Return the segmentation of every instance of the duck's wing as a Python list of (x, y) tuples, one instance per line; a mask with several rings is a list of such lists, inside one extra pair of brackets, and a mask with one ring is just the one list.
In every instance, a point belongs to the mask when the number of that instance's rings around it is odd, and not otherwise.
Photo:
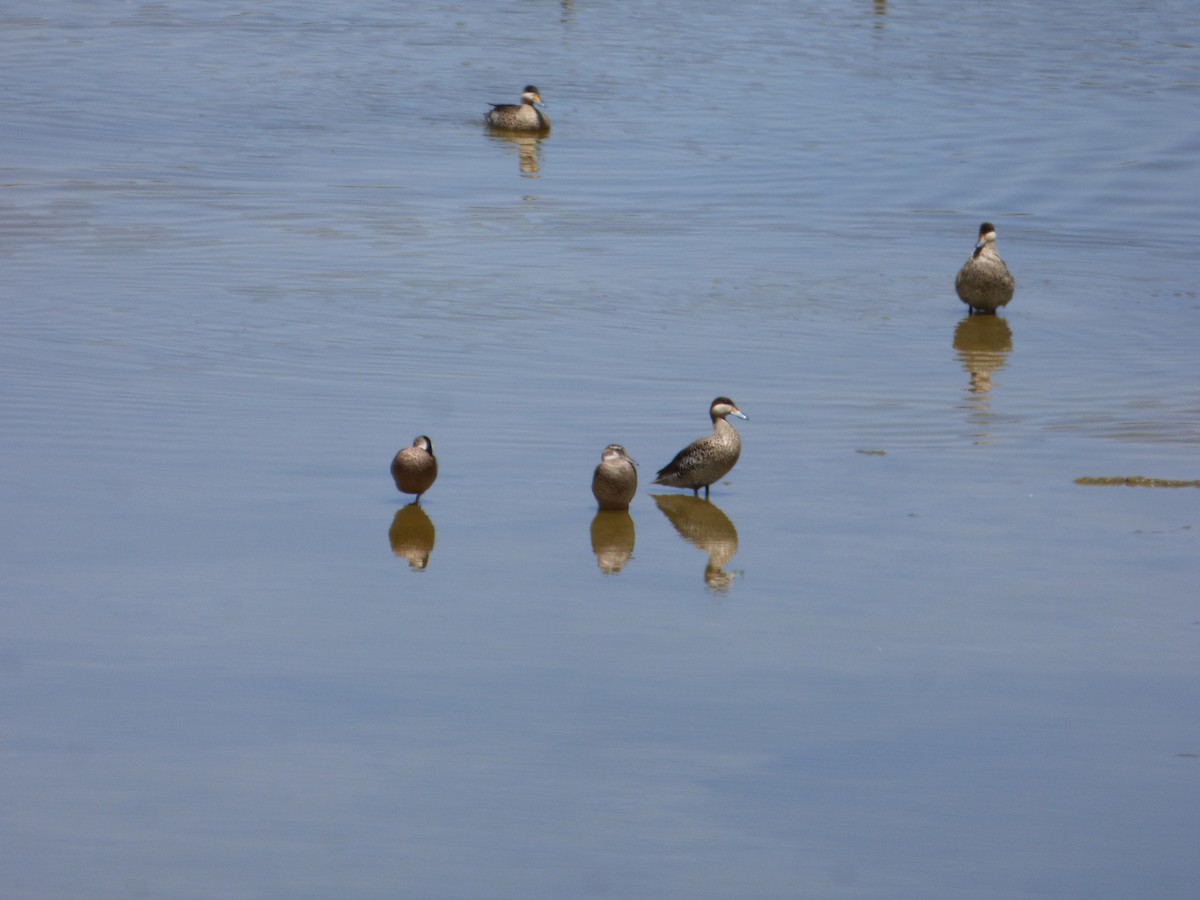
[(701, 460), (702, 456), (699, 452), (699, 442), (694, 442), (677, 453), (675, 457), (665, 466), (656, 473), (656, 480), (666, 476), (683, 475), (696, 467)]

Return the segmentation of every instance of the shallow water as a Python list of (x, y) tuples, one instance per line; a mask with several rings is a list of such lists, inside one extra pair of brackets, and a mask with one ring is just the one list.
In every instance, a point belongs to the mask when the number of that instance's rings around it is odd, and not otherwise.
[[(1200, 479), (1194, 185), (1200, 182), (1200, 16), (1191, 3), (1014, 3), (969, 15), (948, 3), (763, 3), (435, 5), (13, 4), (0, 15), (5, 127), (0, 135), (0, 402), (4, 527), (0, 875), (11, 897), (411, 896), (432, 897), (1191, 897), (1198, 879), (1197, 489), (1111, 486), (1088, 479)], [(705, 408), (718, 393), (738, 401), (744, 456), (707, 502), (650, 485), (655, 471), (708, 427)], [(983, 219), (993, 220), (1018, 292), (1000, 317), (967, 317), (951, 286)], [(604, 445), (617, 441), (640, 463), (641, 487), (628, 516), (597, 515), (587, 485)], [(487, 102), (512, 102), (527, 82), (540, 86), (555, 130), (541, 142), (506, 141), (479, 126)], [(442, 474), (419, 508), (406, 507), (387, 476), (391, 455), (422, 432), (434, 437)]]

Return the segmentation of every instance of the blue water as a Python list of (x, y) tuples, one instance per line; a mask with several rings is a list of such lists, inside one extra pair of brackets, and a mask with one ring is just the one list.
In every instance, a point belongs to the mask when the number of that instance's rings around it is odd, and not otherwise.
[[(617, 4), (13, 3), (0, 12), (0, 422), (0, 611), (0, 878), (6, 897), (117, 897), (1191, 898), (1200, 879), (1200, 728), (1196, 727), (1200, 490), (1081, 486), (1077, 478), (1200, 479), (1194, 185), (1200, 184), (1200, 14), (1191, 3), (839, 3)], [(709, 427), (704, 410), (718, 393), (738, 401), (744, 456), (703, 508), (653, 499), (653, 472)], [(997, 319), (968, 318), (951, 285), (983, 219), (993, 220), (1018, 293)], [(604, 445), (616, 441), (640, 462), (641, 490), (605, 556), (588, 486)], [(555, 128), (546, 140), (520, 143), (483, 132), (487, 102), (514, 102), (525, 83), (539, 86)], [(416, 518), (390, 484), (389, 459), (419, 433), (433, 436), (442, 470)]]

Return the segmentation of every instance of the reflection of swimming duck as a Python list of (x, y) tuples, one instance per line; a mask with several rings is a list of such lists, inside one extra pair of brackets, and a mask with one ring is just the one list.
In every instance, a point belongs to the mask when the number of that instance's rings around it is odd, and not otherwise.
[(428, 565), (435, 540), (435, 528), (429, 517), (419, 505), (412, 503), (401, 507), (396, 513), (389, 530), (389, 541), (393, 553), (397, 556), (407, 559), (412, 570), (417, 571), (424, 571)]
[(629, 458), (624, 447), (617, 444), (609, 444), (602, 453), (602, 461), (595, 469), (592, 482), (592, 490), (601, 510), (627, 510), (636, 491), (637, 485), (636, 461)]
[(996, 239), (994, 224), (985, 222), (980, 225), (978, 241), (972, 254), (957, 274), (955, 285), (956, 291), (961, 300), (968, 305), (972, 313), (994, 314), (998, 308), (1005, 306), (1012, 298), (1015, 288), (1015, 281), (993, 245)]
[(397, 488), (400, 492), (415, 495), (414, 503), (419, 502), (421, 495), (429, 489), (436, 479), (438, 472), (437, 461), (433, 453), (433, 445), (429, 436), (421, 435), (414, 440), (412, 445), (399, 451), (395, 456), (391, 464), (391, 473)]
[(664, 467), (658, 472), (654, 483), (672, 487), (691, 488), (696, 495), (702, 486), (708, 498), (710, 485), (720, 479), (732, 469), (740, 455), (740, 438), (736, 430), (725, 419), (731, 414), (743, 419), (749, 418), (740, 411), (731, 399), (722, 396), (714, 399), (710, 407), (710, 415), (713, 425), (713, 433), (693, 442), (682, 450)]
[(545, 132), (550, 131), (550, 120), (541, 108), (542, 102), (538, 89), (532, 85), (527, 85), (521, 95), (521, 104), (492, 104), (492, 108), (485, 116), (485, 121), (492, 127), (510, 130)]
[(517, 149), (520, 174), (524, 177), (537, 177), (541, 166), (541, 145), (545, 133), (512, 131), (496, 128), (490, 128), (489, 138), (498, 143), (504, 143), (514, 145)]
[(705, 552), (708, 556), (704, 577), (709, 588), (716, 591), (726, 591), (731, 585), (734, 574), (724, 570), (738, 551), (738, 534), (733, 522), (714, 503), (696, 498), (677, 495), (653, 494), (653, 500), (681, 536), (688, 542)]

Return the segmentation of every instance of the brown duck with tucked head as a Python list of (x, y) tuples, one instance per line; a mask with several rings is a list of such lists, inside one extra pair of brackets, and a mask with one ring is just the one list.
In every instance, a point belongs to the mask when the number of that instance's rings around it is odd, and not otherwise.
[(438, 464), (433, 452), (433, 444), (428, 436), (422, 435), (413, 440), (412, 445), (399, 451), (395, 456), (391, 464), (391, 473), (397, 489), (402, 493), (415, 495), (414, 503), (418, 503), (422, 495), (432, 486), (438, 475)]
[(628, 456), (624, 447), (618, 444), (610, 444), (603, 450), (601, 462), (594, 471), (592, 482), (592, 491), (601, 510), (627, 510), (637, 488), (637, 463)]

